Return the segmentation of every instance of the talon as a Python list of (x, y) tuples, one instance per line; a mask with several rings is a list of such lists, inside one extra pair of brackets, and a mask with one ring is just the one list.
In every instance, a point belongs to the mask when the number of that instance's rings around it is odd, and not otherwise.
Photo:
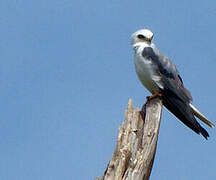
[(162, 97), (162, 93), (161, 92), (157, 92), (153, 94), (151, 95), (153, 96), (148, 96), (146, 97), (148, 102), (149, 101), (151, 100), (159, 97), (159, 98)]
[(161, 92), (157, 92), (153, 94), (151, 95), (153, 96), (147, 96), (146, 98), (146, 102), (142, 107), (141, 112), (140, 110), (140, 114), (143, 120), (145, 120), (146, 111), (146, 107), (149, 101), (151, 100), (160, 97), (158, 98), (162, 97), (162, 93)]

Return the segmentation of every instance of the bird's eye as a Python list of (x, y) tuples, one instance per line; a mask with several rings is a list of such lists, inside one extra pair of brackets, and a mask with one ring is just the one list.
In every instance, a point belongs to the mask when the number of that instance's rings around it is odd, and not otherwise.
[(137, 37), (140, 39), (145, 39), (147, 38), (143, 35), (139, 34)]

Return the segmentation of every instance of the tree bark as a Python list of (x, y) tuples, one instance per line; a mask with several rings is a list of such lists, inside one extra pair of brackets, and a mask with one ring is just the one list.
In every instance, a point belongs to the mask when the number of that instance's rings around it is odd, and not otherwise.
[(141, 111), (133, 107), (132, 99), (129, 99), (128, 103), (128, 107), (125, 114), (125, 119), (124, 123), (120, 126), (118, 136), (117, 143), (112, 157), (103, 176), (103, 177), (95, 179), (98, 180), (148, 180), (151, 172), (156, 150), (157, 143), (160, 124), (162, 109), (162, 102), (157, 98), (148, 102)]

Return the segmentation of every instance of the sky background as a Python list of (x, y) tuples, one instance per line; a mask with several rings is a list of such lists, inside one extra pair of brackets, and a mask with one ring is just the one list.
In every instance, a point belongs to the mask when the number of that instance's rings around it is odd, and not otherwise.
[[(215, 48), (216, 34), (216, 1), (186, 0), (176, 1), (114, 0), (105, 1), (97, 0), (90, 1), (58, 0), (39, 0), (35, 1), (19, 0), (0, 0), (0, 130), (0, 180), (82, 180), (93, 179), (102, 175), (112, 155), (115, 146), (119, 126), (123, 121), (128, 99), (131, 97), (135, 106), (140, 108), (149, 94), (138, 80), (135, 72), (133, 60), (133, 53), (130, 43), (130, 37), (133, 32), (141, 28), (150, 28), (154, 33), (154, 42), (160, 50), (175, 62), (187, 88), (191, 91), (194, 99), (193, 103), (211, 120), (215, 122), (216, 113), (215, 108), (216, 70), (216, 52)], [(164, 108), (156, 156), (151, 177), (151, 180), (192, 180), (215, 179), (216, 161), (216, 135), (215, 130), (207, 128), (211, 137), (207, 141), (187, 128)]]

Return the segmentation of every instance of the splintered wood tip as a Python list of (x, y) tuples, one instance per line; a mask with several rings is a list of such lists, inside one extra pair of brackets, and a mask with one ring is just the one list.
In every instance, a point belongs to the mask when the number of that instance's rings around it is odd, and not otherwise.
[(129, 110), (134, 108), (133, 105), (132, 99), (130, 97), (128, 101), (128, 105), (127, 109)]

